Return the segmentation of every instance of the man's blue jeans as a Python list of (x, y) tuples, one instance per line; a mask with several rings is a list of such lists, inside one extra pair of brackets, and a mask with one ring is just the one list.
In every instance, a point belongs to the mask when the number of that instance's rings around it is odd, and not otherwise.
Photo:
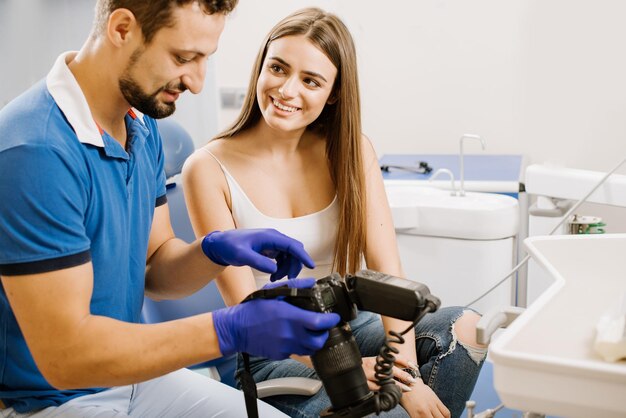
[[(465, 407), (465, 402), (469, 399), (486, 355), (486, 351), (470, 347), (466, 347), (457, 340), (453, 331), (453, 324), (464, 313), (464, 308), (456, 307), (447, 307), (426, 316), (415, 326), (417, 359), (424, 382), (429, 385), (450, 411), (452, 417), (459, 417)], [(323, 387), (317, 394), (310, 397), (293, 395), (274, 396), (262, 399), (291, 417), (302, 418), (319, 417), (321, 411), (332, 405)], [(368, 312), (360, 312), (357, 318), (350, 322), (353, 334), (363, 357), (377, 356), (385, 340), (385, 332), (379, 315)], [(251, 371), (255, 380), (259, 382), (274, 378), (298, 376), (318, 378), (314, 370), (297, 361), (290, 359), (279, 361), (274, 361), (256, 357), (251, 357)], [(385, 417), (408, 417), (407, 413), (399, 404), (395, 409), (379, 415)], [(243, 364), (240, 356), (238, 362), (238, 370), (242, 370)]]

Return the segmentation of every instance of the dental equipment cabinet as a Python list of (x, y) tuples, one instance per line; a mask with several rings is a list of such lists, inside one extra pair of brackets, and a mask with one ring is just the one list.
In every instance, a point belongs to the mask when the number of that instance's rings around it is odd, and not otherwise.
[[(528, 194), (536, 197), (535, 202), (529, 209), (528, 226), (528, 236), (535, 236), (546, 235), (560, 222), (572, 203), (580, 199), (599, 182), (605, 173), (572, 168), (533, 164), (526, 169), (526, 187)], [(613, 174), (604, 184), (589, 197), (585, 202), (618, 207), (626, 207), (626, 176)], [(524, 306), (533, 302), (551, 285), (554, 279), (531, 259), (528, 265), (528, 279), (526, 295), (522, 295)], [(571, 233), (571, 226), (569, 222), (565, 222), (555, 234), (566, 234)]]
[[(444, 305), (466, 305), (482, 294), (505, 275), (517, 262), (519, 237), (525, 237), (526, 211), (527, 205), (524, 184), (520, 182), (525, 162), (521, 155), (464, 155), (462, 159), (460, 154), (383, 155), (379, 162), (383, 169), (383, 178), (393, 216), (401, 259), (407, 277), (427, 283), (432, 293), (440, 297)], [(517, 285), (514, 277), (471, 306), (483, 312), (494, 306), (517, 304)], [(432, 168), (431, 172), (424, 172), (424, 166)], [(464, 177), (463, 190), (460, 181)]]
[(506, 406), (544, 414), (552, 414), (568, 418), (597, 417), (609, 418), (626, 416), (626, 406), (623, 402), (623, 394), (626, 389), (626, 361), (606, 361), (595, 345), (600, 334), (599, 324), (608, 312), (626, 315), (623, 296), (626, 292), (624, 253), (626, 249), (626, 234), (618, 233), (602, 235), (603, 231), (584, 231), (585, 235), (571, 235), (573, 214), (580, 214), (580, 201), (626, 208), (626, 176), (615, 173), (626, 161), (623, 161), (607, 173), (544, 165), (531, 165), (526, 170), (526, 191), (537, 199), (529, 211), (529, 237), (523, 243), (531, 257), (528, 273), (528, 308), (518, 315), (490, 346), (490, 354), (493, 364), (495, 388)]
[[(458, 154), (385, 155), (379, 160), (394, 222), (402, 264), (407, 277), (427, 283), (432, 293), (439, 297), (444, 305), (464, 306), (483, 294), (510, 272), (518, 260), (519, 243), (526, 236), (527, 214), (527, 201), (522, 180), (525, 159), (520, 155), (467, 155)], [(513, 276), (493, 291), (471, 306), (483, 313), (497, 307), (517, 304), (517, 277)], [(501, 403), (494, 389), (491, 362), (486, 362), (471, 399), (476, 400), (480, 410)], [(521, 411), (499, 410), (503, 416)], [(519, 270), (519, 276), (526, 271)], [(470, 139), (479, 139), (472, 135)], [(465, 196), (460, 196), (463, 189)]]
[[(606, 362), (592, 348), (599, 319), (612, 307), (619, 303), (619, 299), (626, 291), (623, 255), (626, 248), (626, 234), (544, 236), (564, 219), (569, 201), (582, 199), (588, 191), (606, 177), (605, 182), (585, 200), (589, 202), (626, 208), (626, 176), (615, 174), (607, 178), (605, 173), (559, 167), (534, 165), (527, 168), (526, 177), (529, 194), (537, 195), (537, 203), (530, 209), (529, 230), (532, 236), (524, 242), (532, 256), (528, 279), (529, 308), (495, 341), (491, 348), (494, 365), (494, 378), (496, 389), (506, 404), (514, 407), (522, 405), (528, 409), (572, 418), (593, 416), (612, 417), (626, 416), (623, 394), (626, 389), (626, 362)], [(557, 233), (568, 233), (566, 222)]]
[[(592, 350), (594, 327), (605, 310), (626, 292), (623, 278), (626, 271), (621, 259), (626, 243), (626, 234), (572, 236), (567, 221), (556, 233), (561, 235), (545, 237), (563, 218), (573, 201), (582, 199), (606, 173), (542, 165), (531, 165), (525, 171), (525, 184), (519, 182), (523, 158), (516, 156), (471, 155), (466, 157), (466, 189), (515, 194), (516, 190), (520, 199), (520, 241), (529, 235), (524, 244), (532, 256), (527, 279), (518, 277), (515, 305), (529, 308), (516, 310), (520, 316), (492, 342), (490, 349), (495, 388), (506, 407), (527, 411), (524, 416), (542, 416), (547, 413), (570, 418), (595, 416), (610, 417), (626, 416), (626, 408), (622, 401), (626, 383), (626, 362), (608, 363)], [(421, 220), (423, 228), (430, 219), (419, 210), (411, 215), (397, 196), (404, 187), (405, 196), (412, 190), (423, 190), (421, 207), (426, 205), (429, 180), (440, 168), (446, 168), (450, 177), (458, 176), (458, 155), (392, 155), (381, 158), (381, 165), (396, 166), (415, 166), (415, 161), (423, 161), (433, 168), (432, 173), (421, 174), (399, 169), (383, 173), (393, 214), (404, 264), (406, 258), (415, 256), (416, 249), (412, 245), (410, 255), (403, 251), (403, 241), (414, 239), (408, 226)], [(626, 207), (626, 175), (613, 175), (586, 200), (591, 203)], [(474, 417), (511, 412), (495, 403), (480, 401), (478, 409), (493, 408), (475, 415), (472, 408), (467, 411)], [(422, 234), (423, 242), (413, 242), (427, 247), (437, 246), (435, 237)], [(526, 208), (527, 197), (523, 189), (537, 200), (530, 209)], [(499, 174), (497, 179), (488, 176), (492, 169)], [(438, 186), (448, 187), (447, 180), (439, 180)], [(527, 221), (528, 235), (522, 230)], [(421, 199), (417, 191), (412, 200)], [(408, 277), (415, 273), (406, 268)], [(445, 212), (440, 203), (438, 212)], [(449, 196), (447, 189), (441, 196)], [(453, 252), (448, 245), (445, 251)]]

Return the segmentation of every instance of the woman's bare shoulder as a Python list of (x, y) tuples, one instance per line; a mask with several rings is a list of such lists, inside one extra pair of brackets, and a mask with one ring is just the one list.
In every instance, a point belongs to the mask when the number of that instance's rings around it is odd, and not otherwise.
[(221, 154), (219, 147), (215, 147), (213, 143), (215, 140), (195, 150), (187, 159), (184, 164), (182, 172), (184, 177), (191, 177), (213, 175), (222, 171), (217, 159), (219, 154)]

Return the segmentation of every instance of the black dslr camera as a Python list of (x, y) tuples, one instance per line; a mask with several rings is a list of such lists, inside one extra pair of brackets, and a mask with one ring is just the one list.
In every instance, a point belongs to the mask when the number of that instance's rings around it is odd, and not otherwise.
[[(392, 369), (395, 359), (394, 354), (399, 351), (389, 343), (404, 343), (402, 335), (409, 331), (426, 313), (436, 311), (440, 305), (439, 299), (431, 294), (427, 286), (423, 284), (370, 270), (362, 270), (353, 275), (346, 275), (344, 280), (336, 273), (321, 279), (311, 288), (299, 289), (285, 286), (258, 290), (243, 300), (281, 298), (294, 305), (310, 311), (340, 314), (341, 320), (338, 325), (329, 330), (329, 336), (325, 346), (311, 357), (315, 369), (330, 399), (332, 406), (321, 413), (321, 417), (360, 417), (392, 409), (399, 403), (401, 392), (392, 377)], [(371, 392), (368, 387), (359, 349), (353, 336), (348, 322), (356, 318), (358, 309), (373, 312), (403, 320), (413, 322), (411, 326), (401, 333), (392, 332), (383, 346), (377, 358), (376, 377), (381, 389), (377, 392)]]

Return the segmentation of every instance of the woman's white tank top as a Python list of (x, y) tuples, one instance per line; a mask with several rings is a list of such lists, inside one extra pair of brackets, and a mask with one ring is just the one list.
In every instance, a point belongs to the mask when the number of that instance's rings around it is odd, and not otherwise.
[[(225, 176), (231, 194), (232, 215), (237, 229), (248, 228), (272, 228), (303, 243), (305, 249), (313, 259), (316, 267), (312, 270), (304, 267), (298, 277), (310, 277), (321, 278), (330, 274), (332, 265), (334, 247), (337, 233), (338, 217), (338, 208), (337, 197), (325, 208), (318, 212), (293, 218), (276, 218), (268, 216), (259, 211), (235, 179), (221, 162), (207, 148), (201, 148), (212, 156), (220, 166)], [(258, 288), (269, 282), (269, 275), (252, 268), (255, 279)]]

